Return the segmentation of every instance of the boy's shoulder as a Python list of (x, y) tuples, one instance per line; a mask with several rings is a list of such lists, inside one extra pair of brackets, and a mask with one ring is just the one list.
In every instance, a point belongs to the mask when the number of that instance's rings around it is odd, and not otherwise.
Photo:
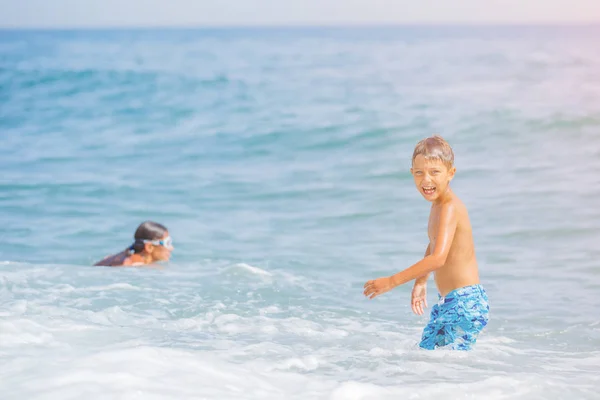
[(456, 206), (467, 209), (464, 203), (460, 198), (455, 192), (453, 192), (451, 198), (450, 202), (455, 206)]
[(452, 195), (448, 196), (442, 201), (438, 203), (434, 203), (432, 206), (432, 209), (445, 209), (452, 208), (454, 209), (458, 207), (465, 207), (465, 206), (462, 200), (453, 192), (452, 191)]
[(466, 206), (464, 202), (454, 193), (451, 197), (446, 206), (447, 208), (452, 210), (452, 214), (454, 214), (456, 221), (459, 226), (470, 225), (468, 211)]
[(452, 195), (447, 198), (442, 202), (436, 206), (432, 207), (432, 213), (436, 207), (437, 208), (436, 212), (437, 216), (442, 214), (448, 216), (449, 213), (454, 216), (460, 220), (464, 218), (468, 218), (468, 214), (466, 206), (462, 200), (453, 192)]

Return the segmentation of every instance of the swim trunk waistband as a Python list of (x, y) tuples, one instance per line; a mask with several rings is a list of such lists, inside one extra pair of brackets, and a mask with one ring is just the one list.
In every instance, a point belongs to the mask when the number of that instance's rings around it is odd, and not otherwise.
[(482, 295), (487, 302), (487, 294), (481, 284), (475, 284), (455, 289), (451, 291), (447, 294), (445, 296), (441, 296), (441, 294), (438, 294), (438, 305), (442, 305), (456, 299), (458, 300), (462, 297), (466, 298), (475, 295)]

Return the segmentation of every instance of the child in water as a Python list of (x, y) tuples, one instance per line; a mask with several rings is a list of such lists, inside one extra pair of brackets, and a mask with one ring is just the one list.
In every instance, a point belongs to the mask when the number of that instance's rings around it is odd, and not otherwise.
[(450, 146), (441, 136), (434, 136), (422, 140), (416, 146), (413, 153), (411, 173), (418, 190), (426, 200), (432, 203), (428, 225), (429, 242), (423, 259), (410, 267), (394, 275), (368, 281), (364, 286), (364, 295), (371, 299), (409, 281), (415, 279), (411, 297), (411, 306), (415, 314), (422, 315), (426, 306), (426, 286), (429, 275), (432, 271), (439, 294), (439, 301), (432, 309), (429, 324), (425, 327), (419, 347), (426, 349), (434, 349), (440, 347), (461, 350), (470, 350), (475, 343), (478, 335), (488, 322), (489, 307), (487, 294), (480, 284), (471, 226), (466, 207), (450, 188), (449, 184), (455, 175), (454, 155)]
[(109, 256), (93, 265), (98, 266), (135, 266), (152, 264), (161, 261), (168, 261), (173, 250), (172, 241), (167, 228), (160, 224), (151, 221), (147, 221), (139, 225), (134, 235), (134, 243), (127, 249), (119, 253)]

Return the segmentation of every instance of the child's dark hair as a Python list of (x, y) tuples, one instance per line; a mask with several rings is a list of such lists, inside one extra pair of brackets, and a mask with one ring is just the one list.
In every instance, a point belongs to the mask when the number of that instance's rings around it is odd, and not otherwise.
[(135, 242), (130, 246), (129, 250), (135, 253), (141, 253), (144, 249), (144, 240), (159, 240), (164, 237), (165, 233), (168, 231), (166, 227), (158, 223), (151, 221), (146, 221), (139, 225), (134, 235)]

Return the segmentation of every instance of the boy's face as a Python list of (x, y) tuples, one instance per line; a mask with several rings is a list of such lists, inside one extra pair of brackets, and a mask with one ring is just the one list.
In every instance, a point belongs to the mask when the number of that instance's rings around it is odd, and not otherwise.
[(441, 160), (427, 160), (424, 156), (419, 154), (415, 158), (411, 171), (417, 188), (426, 200), (434, 203), (439, 197), (445, 193), (447, 188), (455, 173), (455, 167), (449, 169)]

